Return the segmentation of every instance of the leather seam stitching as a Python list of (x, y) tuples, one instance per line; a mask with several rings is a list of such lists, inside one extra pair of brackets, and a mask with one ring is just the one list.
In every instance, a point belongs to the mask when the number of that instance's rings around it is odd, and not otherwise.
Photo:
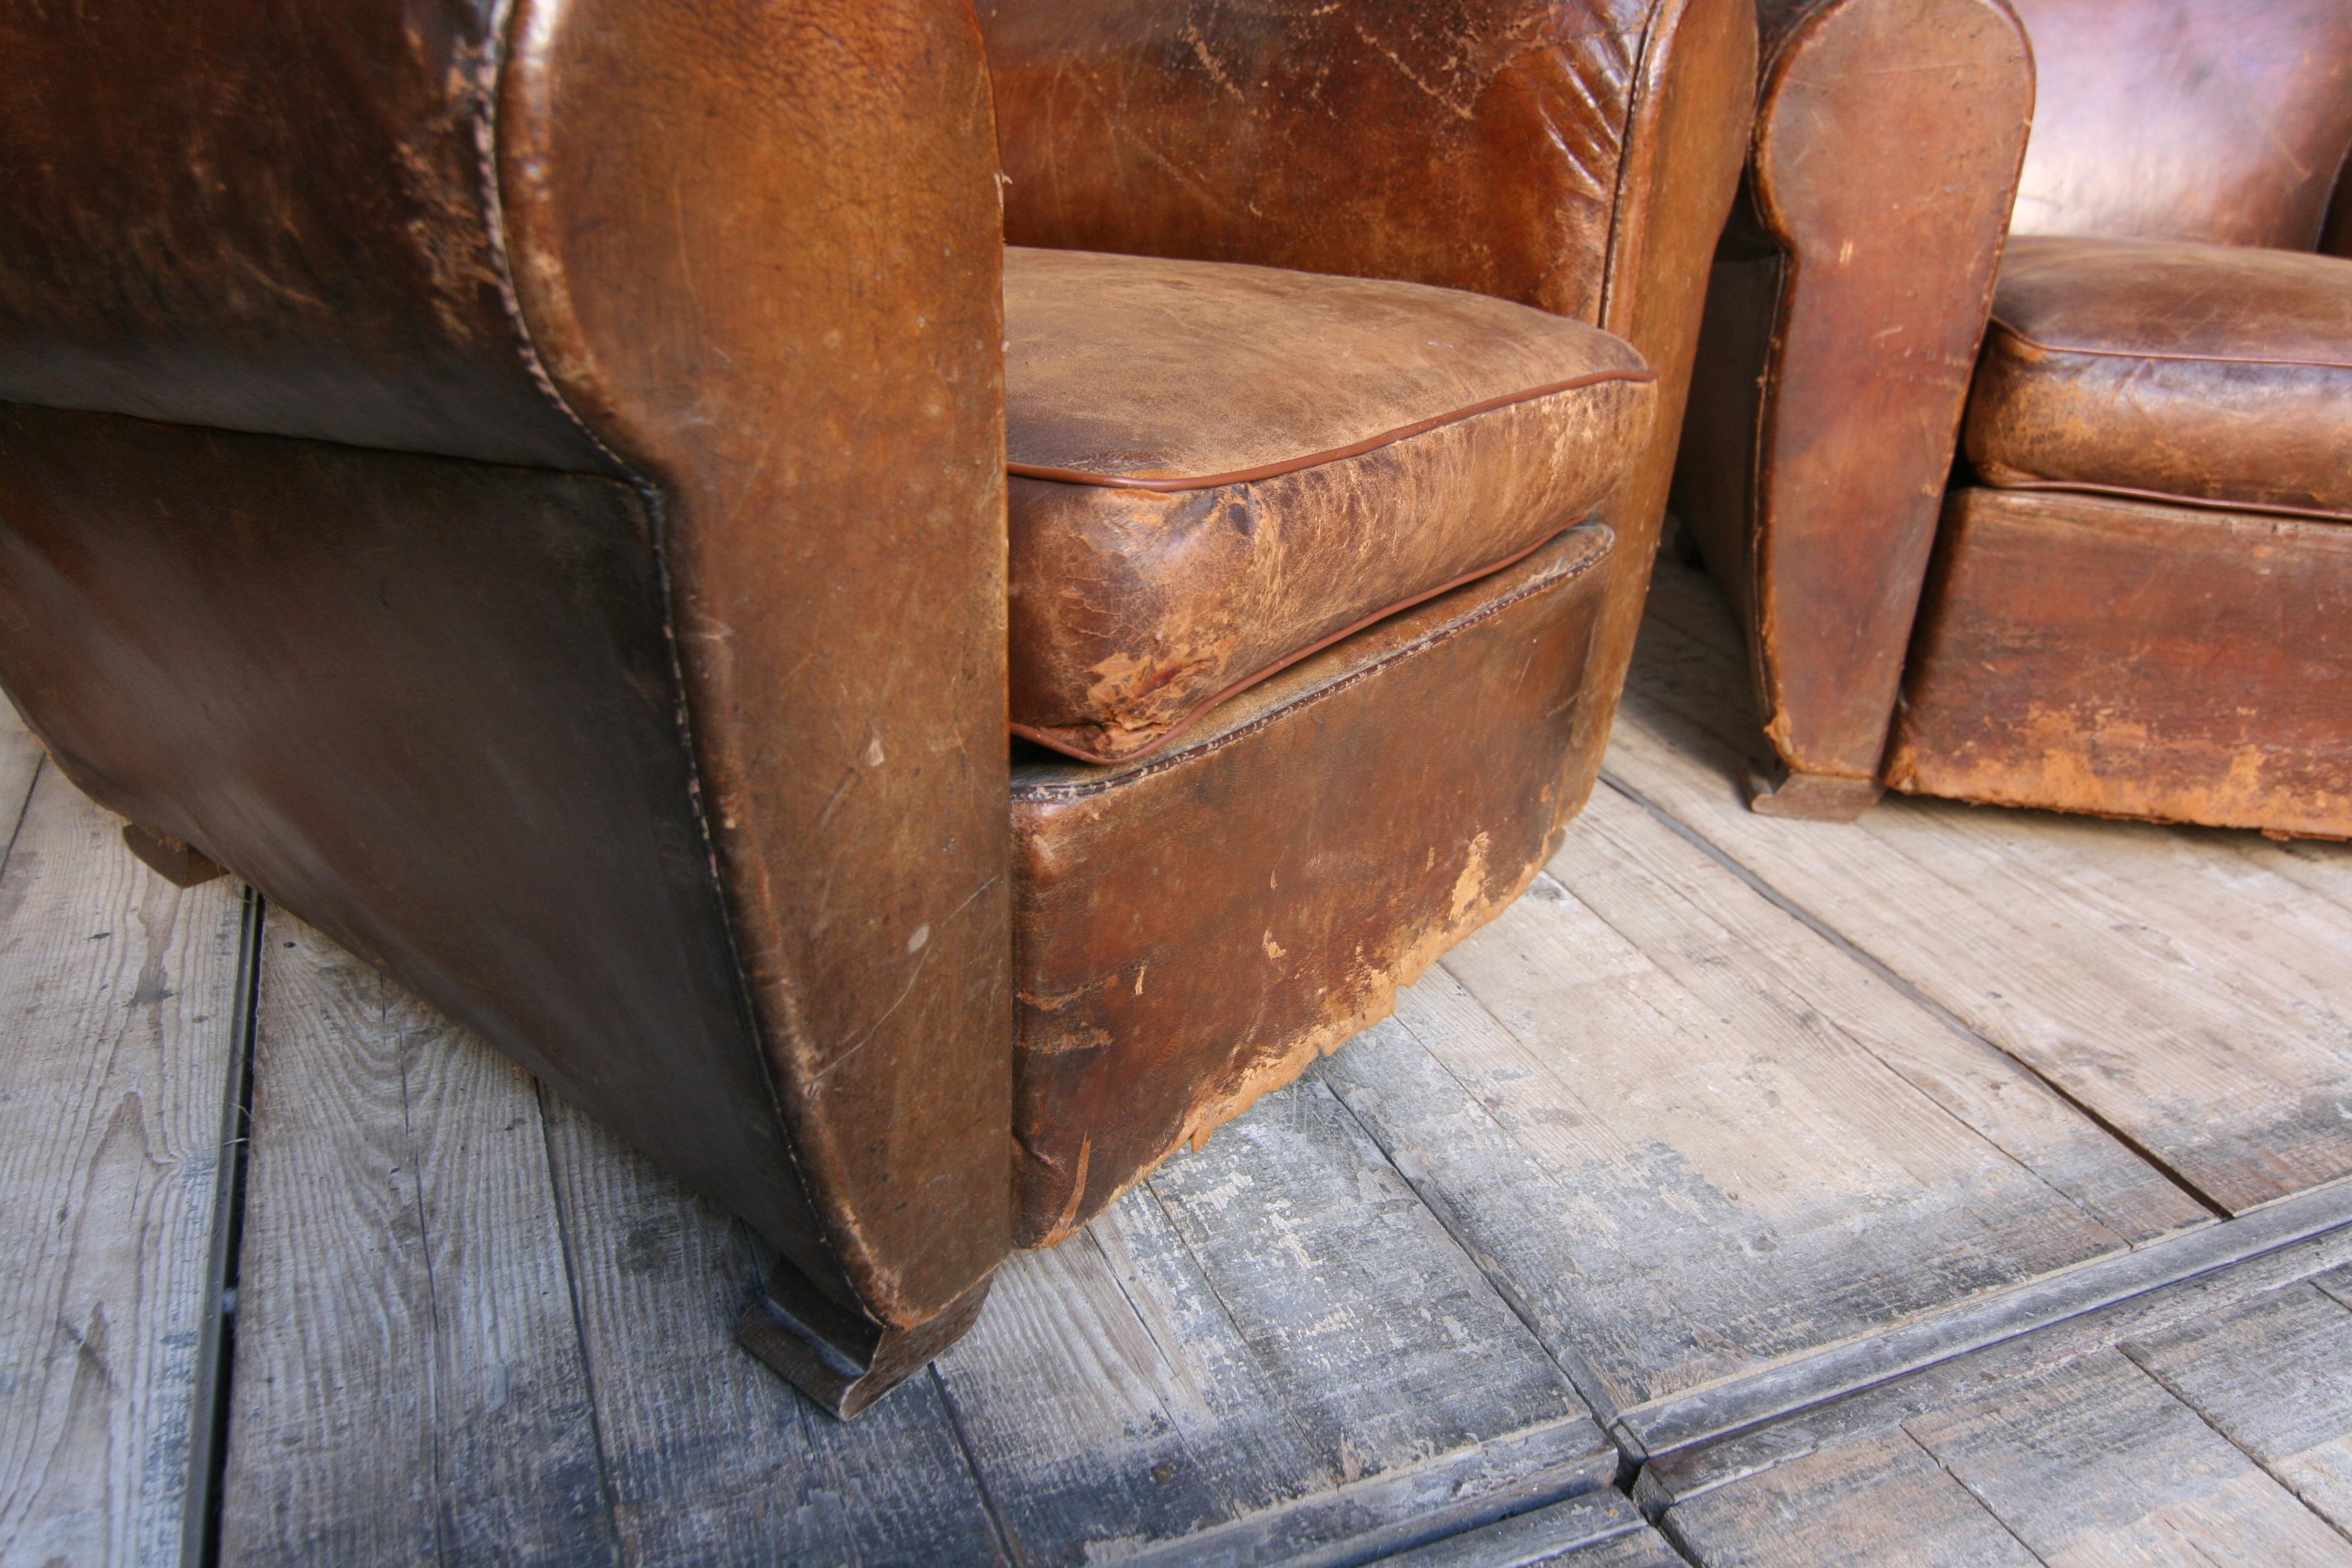
[(1615, 383), (1651, 384), (1656, 381), (1656, 372), (1646, 369), (1601, 372), (1486, 399), (1446, 413), (1395, 427), (1354, 443), (1257, 467), (1198, 477), (1161, 478), (1123, 476), (1007, 460), (1006, 472), (1014, 477), (1069, 484), (1164, 493), (1175, 493), (1262, 480), (1353, 458), (1475, 416), (1590, 386)]

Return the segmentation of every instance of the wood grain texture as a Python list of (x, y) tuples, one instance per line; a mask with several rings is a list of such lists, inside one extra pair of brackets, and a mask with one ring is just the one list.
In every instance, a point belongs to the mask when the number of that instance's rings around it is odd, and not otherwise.
[(2120, 1563), (2262, 1568), (2352, 1563), (2352, 1545), (2122, 1353), (2107, 1350), (1956, 1408), (1915, 1418), (1906, 1430), (2051, 1568)]
[(548, 1140), (565, 1226), (621, 1556), (631, 1564), (898, 1563), (932, 1565), (993, 1564), (1005, 1560), (934, 1379), (918, 1375), (847, 1425), (821, 1411), (733, 1342), (734, 1323), (772, 1261), (743, 1226), (687, 1191), (589, 1118), (548, 1096)]
[(2260, 1465), (2311, 1510), (2352, 1539), (2352, 1310), (2313, 1284), (2298, 1284), (2158, 1335), (2123, 1344), (2123, 1352)]
[(1910, 1437), (1899, 1430), (1827, 1449), (1746, 1478), (1672, 1507), (1663, 1521), (1667, 1534), (1691, 1559), (1709, 1568), (2037, 1568), (2040, 1560)]
[(1622, 1494), (1612, 1489), (1542, 1508), (1379, 1560), (1381, 1568), (1682, 1568), (1683, 1561)]
[(223, 1560), (240, 1563), (604, 1563), (615, 1557), (535, 1088), (528, 1077), (299, 922), (273, 913), (264, 925), (247, 1193), (221, 1544)]
[(1044, 1563), (1118, 1559), (1287, 1563), (1474, 1524), (1506, 1510), (1592, 1487), (1614, 1471), (1617, 1458), (1556, 1366), (1326, 1088), (1311, 1078), (1266, 1098), (1196, 1154), (1177, 1159), (1062, 1248), (1018, 1257), (1003, 1269), (982, 1323), (937, 1367), (1021, 1559)]
[[(1780, 1416), (1742, 1430), (1720, 1396), (1731, 1384), (1698, 1395), (1735, 1420), (1716, 1425), (1734, 1436), (1707, 1436), (1643, 1464), (1634, 1495), (1650, 1513), (1809, 1454), (1896, 1429), (1910, 1419), (1967, 1402), (1992, 1388), (2011, 1385), (2118, 1342), (2159, 1335), (2331, 1268), (2352, 1256), (2352, 1227), (2339, 1227), (2038, 1327), (1909, 1373), (1857, 1386), (1872, 1369), (1846, 1367), (1845, 1393), (1837, 1393), (1826, 1376), (1812, 1384), (1811, 1403), (1783, 1406)], [(2013, 1304), (2015, 1295), (2039, 1296), (2094, 1270), (2080, 1270), (1958, 1310), (1960, 1315)], [(2332, 1196), (2336, 1189), (2324, 1189), (2242, 1220), (2194, 1233), (2197, 1240), (2226, 1237), (2233, 1226), (2262, 1223), (2276, 1212)], [(1650, 1424), (1673, 1413), (1653, 1409), (1622, 1417)], [(1759, 1374), (1758, 1382), (1770, 1382), (1794, 1367), (1787, 1364)], [(1836, 1359), (1870, 1342), (1858, 1342), (1829, 1353)], [(2111, 1261), (2119, 1266), (2145, 1259), (2144, 1253)], [(1927, 1325), (1925, 1321), (1896, 1332), (1895, 1338)]]
[[(1701, 578), (1662, 570), (1644, 654), (1610, 753), (1613, 773), (1955, 1016), (2121, 1131), (2221, 1209), (2233, 1213), (2352, 1172), (2352, 973), (2341, 963), (2352, 929), (2343, 900), (2182, 830), (1917, 800), (1890, 801), (1850, 826), (1772, 820), (1746, 811), (1736, 781), (1756, 726), (1741, 675), (1716, 637), (1688, 629), (1726, 615)], [(2347, 868), (2336, 858), (2306, 865)]]
[(1530, 895), (1454, 952), (1401, 1003), (1397, 1018), (1327, 1063), (1328, 1078), (1498, 1279), (1609, 1415), (2100, 1256), (2200, 1217), (2178, 1192), (1997, 1053), (1958, 1037), (1641, 811), (1602, 791)]
[(240, 893), (226, 881), (182, 891), (151, 873), (121, 846), (120, 824), (46, 768), (10, 713), (0, 739), (0, 815), (14, 840), (0, 879), (0, 1034), (7, 1042), (0, 1089), (0, 1563), (168, 1563), (178, 1556), (188, 1507), (187, 1472), (205, 1325), (215, 1310), (209, 1266), (229, 1068), (239, 1039), (233, 1006)]

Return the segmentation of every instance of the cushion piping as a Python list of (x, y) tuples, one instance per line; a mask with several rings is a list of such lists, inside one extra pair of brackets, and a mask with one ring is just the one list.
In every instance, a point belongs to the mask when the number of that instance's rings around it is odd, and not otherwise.
[(1997, 490), (2066, 493), (2160, 503), (2203, 510), (2290, 518), (2336, 523), (2352, 523), (2352, 510), (2334, 510), (2196, 496), (2095, 482), (2002, 478), (1979, 462), (1976, 474), (1985, 488)]
[(1013, 476), (1057, 482), (1160, 492), (1180, 492), (1268, 479), (1352, 458), (1484, 413), (1572, 390), (1612, 382), (1654, 383), (1656, 372), (1644, 368), (1595, 372), (1531, 389), (1497, 395), (1453, 411), (1399, 426), (1352, 444), (1254, 468), (1194, 477), (1147, 477), (1115, 475), (1007, 460), (1007, 472)]
[(2105, 348), (2053, 344), (2032, 336), (1995, 315), (1990, 323), (2021, 344), (2048, 353), (2169, 362), (2261, 365), (2352, 372), (2352, 363), (2263, 355), (2238, 355), (2210, 353), (2184, 353), (2151, 350)]
[(1097, 764), (1129, 763), (1162, 749), (1207, 712), (1243, 691), (1362, 629), (1452, 590), (1508, 568), (1588, 520), (1582, 518), (1507, 556), (1383, 607), (1318, 640), (1269, 663), (1190, 708), (1147, 746), (1112, 757), (1056, 738), (1047, 731), (1016, 721), (1008, 726), (1013, 734), (1078, 761)]

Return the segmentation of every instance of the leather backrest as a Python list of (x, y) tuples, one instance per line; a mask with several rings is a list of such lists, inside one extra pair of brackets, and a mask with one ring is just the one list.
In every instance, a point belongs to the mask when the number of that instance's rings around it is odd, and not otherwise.
[(572, 468), (599, 466), (598, 451), (539, 384), (509, 300), (485, 150), (499, 44), (486, 0), (119, 0), (107, 5), (7, 5), (0, 16), (0, 399), (383, 447)]
[(2011, 226), (2012, 232), (2178, 239), (2303, 250), (2314, 249), (2352, 138), (2352, 0), (2012, 0), (2031, 37), (2039, 77), (2035, 118)]
[(1646, 37), (1664, 5), (1658, 0), (1505, 0), (1479, 6), (1433, 5), (1426, 0), (1266, 0), (1245, 5), (1149, 0), (978, 0), (996, 85), (1010, 243), (1248, 262), (1470, 289), (1598, 323)]

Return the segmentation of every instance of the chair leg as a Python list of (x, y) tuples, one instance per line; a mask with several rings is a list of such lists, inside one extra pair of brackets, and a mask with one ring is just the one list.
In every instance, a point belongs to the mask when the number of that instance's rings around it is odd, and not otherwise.
[(879, 1325), (820, 1296), (786, 1258), (775, 1262), (762, 1295), (747, 1308), (736, 1327), (738, 1342), (822, 1406), (843, 1419), (853, 1417), (959, 1340), (978, 1318), (992, 1279), (985, 1278), (927, 1321), (908, 1330)]
[(1885, 787), (1874, 779), (1793, 772), (1779, 764), (1749, 765), (1745, 783), (1751, 811), (1769, 816), (1841, 824), (1855, 820), (1880, 799)]
[(197, 886), (226, 875), (226, 869), (187, 843), (134, 822), (125, 823), (121, 835), (126, 847), (140, 859), (164, 879), (184, 889)]

